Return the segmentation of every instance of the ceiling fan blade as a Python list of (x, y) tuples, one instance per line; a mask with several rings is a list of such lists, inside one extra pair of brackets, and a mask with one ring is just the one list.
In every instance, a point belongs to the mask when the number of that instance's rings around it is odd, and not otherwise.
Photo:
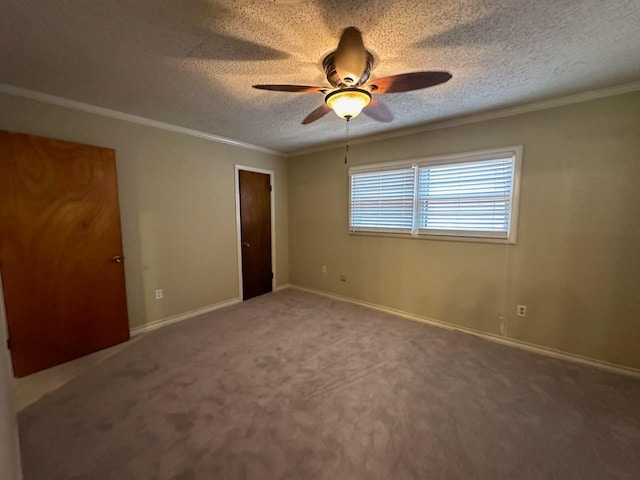
[(374, 80), (365, 85), (373, 90), (376, 94), (385, 93), (395, 93), (416, 90), (444, 83), (451, 79), (452, 75), (448, 72), (442, 71), (422, 71), (389, 76)]
[(310, 113), (302, 122), (303, 125), (306, 125), (315, 121), (322, 117), (331, 111), (331, 108), (324, 104), (319, 107)]
[(265, 90), (276, 91), (288, 92), (301, 93), (325, 93), (329, 87), (306, 86), (302, 85), (276, 84), (268, 84), (266, 85), (253, 85), (253, 88)]
[(386, 123), (390, 122), (394, 119), (393, 115), (387, 107), (381, 102), (376, 99), (372, 99), (368, 106), (364, 108), (362, 112), (366, 115), (373, 119), (377, 121)]
[(360, 31), (354, 27), (349, 27), (343, 31), (336, 51), (334, 55), (336, 71), (343, 82), (347, 84), (354, 84), (358, 82), (365, 70), (367, 63), (367, 52), (364, 45)]

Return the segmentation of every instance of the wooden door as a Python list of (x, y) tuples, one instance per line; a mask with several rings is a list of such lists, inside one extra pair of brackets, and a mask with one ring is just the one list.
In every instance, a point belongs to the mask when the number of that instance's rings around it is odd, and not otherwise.
[(0, 270), (2, 274), (8, 329), (15, 375), (23, 376), (125, 341), (130, 337), (127, 315), (115, 159), (114, 150), (26, 135), (0, 131)]
[(243, 299), (249, 299), (272, 291), (271, 229), (271, 194), (270, 175), (240, 169), (239, 174), (240, 213), (241, 220), (242, 270)]

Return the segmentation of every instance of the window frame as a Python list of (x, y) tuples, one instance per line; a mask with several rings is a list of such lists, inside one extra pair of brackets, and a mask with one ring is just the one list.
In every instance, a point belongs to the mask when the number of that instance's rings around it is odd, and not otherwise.
[[(349, 235), (379, 236), (399, 238), (406, 238), (491, 243), (504, 243), (515, 244), (517, 240), (523, 148), (522, 144), (506, 147), (452, 154), (425, 157), (389, 162), (353, 166), (348, 169), (348, 208), (347, 227)], [(434, 233), (432, 229), (429, 233), (421, 232), (417, 225), (419, 188), (418, 183), (419, 168), (440, 165), (446, 165), (496, 159), (507, 157), (513, 157), (513, 178), (510, 202), (511, 206), (509, 222), (509, 229), (506, 236), (500, 232), (486, 232), (455, 230), (444, 230)], [(352, 211), (352, 174), (382, 172), (386, 170), (394, 170), (409, 167), (415, 168), (416, 186), (414, 193), (414, 227), (411, 233), (394, 231), (390, 229), (381, 227), (372, 227), (353, 229), (351, 225)]]

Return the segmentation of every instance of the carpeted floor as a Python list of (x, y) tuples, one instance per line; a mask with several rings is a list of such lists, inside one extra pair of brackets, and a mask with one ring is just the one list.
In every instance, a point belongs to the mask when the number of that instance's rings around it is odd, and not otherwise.
[(123, 351), (25, 409), (19, 417), (25, 480), (278, 479), (466, 479), (640, 479), (640, 381), (558, 361), (300, 291), (288, 290), (264, 296), (151, 333)]

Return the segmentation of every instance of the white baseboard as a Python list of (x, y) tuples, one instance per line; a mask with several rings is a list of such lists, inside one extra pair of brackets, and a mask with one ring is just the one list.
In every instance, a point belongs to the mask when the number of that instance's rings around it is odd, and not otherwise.
[(130, 332), (131, 338), (141, 334), (149, 332), (168, 325), (176, 323), (204, 314), (223, 308), (240, 303), (240, 298), (234, 298), (219, 303), (177, 315), (160, 319), (146, 324), (142, 326), (131, 328)]
[(454, 331), (458, 331), (488, 340), (497, 343), (546, 356), (592, 367), (609, 372), (640, 378), (640, 370), (633, 368), (583, 356), (562, 351), (551, 348), (533, 344), (512, 338), (500, 336), (461, 326), (417, 315), (403, 311), (320, 290), (299, 286), (291, 284), (289, 288), (300, 290), (355, 304), (398, 316), (407, 319)]
[(283, 285), (277, 286), (274, 291), (276, 292), (279, 291), (284, 290), (292, 287), (291, 286), (290, 284), (285, 284)]

